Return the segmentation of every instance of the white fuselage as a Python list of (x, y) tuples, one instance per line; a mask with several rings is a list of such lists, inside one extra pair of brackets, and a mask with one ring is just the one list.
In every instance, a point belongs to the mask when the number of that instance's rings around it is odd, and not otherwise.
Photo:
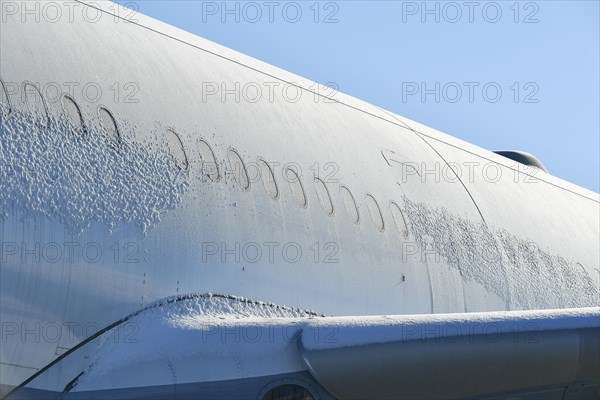
[[(93, 333), (159, 299), (187, 293), (218, 293), (245, 297), (332, 315), (416, 314), (598, 306), (599, 279), (599, 195), (345, 95), (339, 94), (299, 77), (138, 14), (139, 23), (128, 23), (109, 14), (118, 8), (103, 3), (102, 17), (92, 24), (78, 12), (55, 23), (3, 10), (0, 69), (3, 114), (0, 135), (0, 240), (2, 244), (0, 310), (2, 337), (0, 360), (0, 384), (14, 386)], [(103, 142), (109, 121), (98, 107), (111, 111), (117, 123), (122, 145), (110, 146)], [(84, 130), (68, 97), (52, 96), (55, 87), (70, 95), (80, 109)], [(39, 88), (45, 102), (36, 102), (31, 85)], [(218, 174), (209, 160), (209, 147), (217, 161)], [(271, 164), (273, 181), (261, 160)], [(298, 172), (300, 186), (288, 168)], [(240, 170), (237, 153), (246, 165)]]

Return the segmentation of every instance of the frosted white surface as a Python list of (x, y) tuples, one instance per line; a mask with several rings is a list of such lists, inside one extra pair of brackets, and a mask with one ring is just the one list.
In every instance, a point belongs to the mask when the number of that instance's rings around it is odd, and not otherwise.
[(482, 222), (476, 223), (452, 214), (444, 209), (434, 209), (422, 203), (416, 203), (405, 197), (406, 211), (412, 237), (424, 252), (434, 249), (451, 267), (459, 270), (463, 278), (477, 282), (509, 303), (512, 309), (543, 309), (600, 306), (600, 292), (598, 286), (585, 270), (574, 262), (567, 260), (544, 249), (534, 242), (517, 237), (504, 229), (490, 227)]
[[(82, 138), (75, 135), (67, 120), (50, 117), (50, 127), (42, 128), (32, 116), (14, 109), (9, 119), (3, 118), (0, 127), (0, 179), (2, 186), (0, 193), (0, 221), (12, 212), (18, 212), (24, 217), (41, 216), (62, 222), (70, 233), (78, 234), (93, 222), (105, 223), (111, 229), (120, 223), (134, 222), (145, 230), (158, 222), (161, 213), (175, 208), (181, 201), (182, 196), (189, 184), (185, 176), (175, 165), (171, 156), (156, 146), (127, 139), (118, 150), (104, 136), (99, 128), (87, 128)], [(121, 137), (129, 128), (121, 124)]]
[[(257, 376), (305, 369), (299, 355), (296, 340), (301, 339), (303, 347), (309, 350), (329, 349), (378, 343), (477, 335), (521, 334), (540, 331), (600, 327), (600, 307), (576, 309), (449, 314), (346, 317), (319, 317), (305, 311), (232, 297), (203, 295), (175, 302), (171, 300), (163, 301), (131, 318), (128, 322), (134, 324), (138, 330), (135, 342), (126, 343), (122, 340), (114, 340), (114, 335), (106, 334), (90, 358), (91, 363), (77, 385), (77, 390), (88, 390), (98, 387), (124, 387), (136, 384), (137, 375), (125, 373), (133, 367), (155, 373), (167, 364), (177, 372), (178, 382), (226, 379), (236, 377), (237, 363), (243, 363), (247, 371), (244, 376)], [(155, 380), (140, 375), (140, 385), (159, 382), (168, 383), (169, 375), (158, 374)]]
[(172, 298), (162, 301), (132, 317), (125, 324), (135, 327), (135, 334), (124, 340), (122, 326), (120, 334), (118, 327), (104, 335), (90, 355), (89, 362), (74, 391), (113, 387), (130, 387), (172, 383), (172, 373), (165, 373), (165, 368), (176, 370), (177, 382), (199, 382), (239, 378), (239, 364), (244, 364), (244, 377), (265, 375), (297, 371), (304, 369), (295, 346), (289, 344), (297, 338), (305, 322), (316, 317), (311, 312), (230, 296), (215, 296), (208, 294), (177, 301)]
[[(488, 335), (492, 337), (502, 334), (511, 334), (552, 330), (594, 328), (600, 328), (600, 306), (590, 308), (531, 311), (510, 311), (477, 313), (388, 316), (338, 317), (326, 318), (309, 321), (306, 328), (303, 332), (302, 341), (305, 348), (314, 350), (319, 349), (347, 347), (368, 344), (427, 339), (446, 338), (471, 335)], [(327, 340), (318, 341), (312, 340), (312, 333), (315, 329), (334, 332)]]

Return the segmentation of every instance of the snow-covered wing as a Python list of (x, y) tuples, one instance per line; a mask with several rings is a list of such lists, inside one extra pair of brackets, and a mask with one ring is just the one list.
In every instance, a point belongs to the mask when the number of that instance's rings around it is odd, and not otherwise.
[(314, 378), (338, 399), (417, 398), (466, 398), (521, 393), (561, 393), (568, 387), (597, 392), (600, 378), (600, 307), (583, 309), (406, 316), (315, 319), (303, 333), (299, 344), (303, 359)]
[[(531, 393), (537, 393), (537, 399), (578, 399), (597, 398), (600, 370), (600, 308), (568, 310), (391, 316), (325, 317), (310, 312), (230, 296), (197, 294), (162, 300), (106, 328), (56, 359), (6, 396), (7, 400), (39, 398), (49, 399), (136, 398), (184, 399), (211, 398), (262, 399), (273, 385), (295, 383), (309, 388), (315, 399), (414, 399), (490, 397), (498, 395), (532, 399)], [(566, 396), (568, 390), (578, 391), (577, 396)]]

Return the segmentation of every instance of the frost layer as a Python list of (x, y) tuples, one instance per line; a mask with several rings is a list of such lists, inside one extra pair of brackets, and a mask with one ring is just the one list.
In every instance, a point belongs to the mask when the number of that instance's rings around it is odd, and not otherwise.
[(509, 303), (512, 308), (537, 309), (546, 309), (596, 306), (600, 304), (599, 289), (582, 266), (541, 249), (536, 243), (519, 238), (504, 229), (491, 228), (483, 222), (475, 223), (452, 214), (445, 209), (433, 209), (421, 203), (414, 203), (405, 197), (406, 211), (414, 239), (425, 255), (433, 249), (452, 267), (458, 269), (463, 278), (477, 282)]
[[(268, 334), (266, 328), (263, 336), (248, 343), (239, 336), (241, 327), (252, 326), (259, 329), (269, 326), (299, 326), (304, 322), (317, 316), (314, 312), (246, 299), (240, 297), (210, 294), (193, 294), (187, 296), (170, 298), (158, 301), (125, 320), (120, 331), (118, 327), (106, 333), (99, 342), (93, 353), (92, 361), (79, 383), (91, 382), (118, 367), (130, 364), (132, 359), (139, 365), (169, 359), (173, 360), (199, 354), (198, 360), (207, 360), (207, 355), (213, 353), (226, 358), (229, 352), (235, 352), (237, 347), (247, 345), (259, 352), (273, 345), (275, 337)], [(123, 331), (133, 332), (127, 340), (122, 340)], [(292, 328), (290, 330), (290, 338), (294, 337)], [(287, 341), (278, 340), (285, 346)], [(282, 334), (277, 339), (285, 338)]]
[[(78, 234), (93, 222), (105, 223), (112, 230), (120, 223), (135, 223), (145, 230), (156, 224), (161, 213), (176, 208), (189, 184), (185, 176), (175, 165), (171, 156), (165, 150), (151, 146), (148, 142), (123, 141), (119, 143), (109, 140), (100, 128), (88, 128), (84, 131), (76, 130), (63, 118), (49, 118), (47, 126), (43, 126), (38, 118), (20, 111), (13, 111), (9, 118), (2, 118), (0, 126), (0, 222), (12, 213), (28, 217), (43, 216), (63, 223), (70, 234)], [(128, 137), (128, 126), (120, 125), (121, 137)]]

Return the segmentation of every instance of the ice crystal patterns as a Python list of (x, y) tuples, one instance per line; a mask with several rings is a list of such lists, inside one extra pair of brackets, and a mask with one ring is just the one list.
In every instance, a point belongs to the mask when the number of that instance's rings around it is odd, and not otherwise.
[(105, 223), (112, 230), (120, 223), (135, 223), (145, 230), (156, 224), (161, 213), (176, 208), (189, 184), (185, 176), (177, 167), (168, 153), (148, 142), (122, 141), (111, 140), (105, 136), (101, 127), (89, 127), (79, 130), (74, 128), (63, 118), (52, 117), (40, 124), (40, 119), (31, 114), (13, 110), (9, 117), (4, 112), (0, 127), (0, 221), (12, 214), (28, 217), (44, 217), (62, 222), (70, 233), (77, 234), (93, 222)]

